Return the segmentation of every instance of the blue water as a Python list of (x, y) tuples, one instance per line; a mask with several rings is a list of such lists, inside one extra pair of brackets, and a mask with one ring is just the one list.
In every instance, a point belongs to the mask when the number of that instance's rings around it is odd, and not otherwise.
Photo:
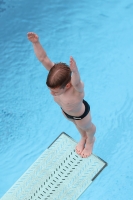
[(91, 110), (93, 121), (97, 127), (96, 140), (93, 153), (97, 155), (106, 161), (108, 165), (79, 199), (82, 200), (133, 200), (133, 175), (132, 171), (133, 165), (133, 82), (133, 5), (132, 0), (115, 0), (80, 1), (46, 0), (40, 1), (34, 0), (30, 1), (14, 0), (0, 0), (0, 47), (1, 51), (0, 56), (0, 198), (6, 192), (31, 165), (62, 131), (66, 132), (77, 141), (80, 139), (79, 134), (74, 126), (63, 117), (60, 108), (54, 102), (45, 84), (47, 72), (36, 58), (33, 52), (31, 43), (27, 40), (26, 35), (28, 31), (36, 32), (39, 36), (42, 44), (53, 62), (57, 62), (61, 61), (69, 64), (69, 58), (71, 54), (76, 60), (83, 81), (85, 85), (85, 98), (91, 106)]

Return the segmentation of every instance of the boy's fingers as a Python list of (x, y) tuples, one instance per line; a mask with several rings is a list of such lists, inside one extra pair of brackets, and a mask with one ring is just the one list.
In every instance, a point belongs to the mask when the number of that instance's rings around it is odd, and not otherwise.
[(36, 35), (36, 34), (32, 32), (28, 32), (27, 35), (32, 35), (30, 36)]
[(28, 32), (27, 35), (31, 35), (32, 33), (33, 32)]

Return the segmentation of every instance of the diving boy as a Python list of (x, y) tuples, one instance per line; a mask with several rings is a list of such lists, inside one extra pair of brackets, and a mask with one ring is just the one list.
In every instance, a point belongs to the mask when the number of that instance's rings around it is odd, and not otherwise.
[(49, 72), (47, 78), (46, 83), (50, 91), (53, 96), (55, 102), (61, 107), (62, 111), (62, 112), (66, 118), (74, 123), (81, 135), (81, 139), (77, 145), (75, 151), (76, 149), (76, 153), (80, 155), (81, 157), (85, 158), (91, 155), (93, 147), (95, 140), (94, 133), (95, 135), (96, 127), (91, 121), (90, 107), (88, 103), (84, 100), (84, 85), (82, 81), (80, 79), (80, 75), (75, 61), (73, 57), (70, 57), (70, 68), (67, 64), (63, 63), (53, 63), (48, 57), (45, 51), (41, 45), (39, 41), (39, 39), (38, 35), (30, 31), (27, 35), (28, 39), (32, 42), (34, 50), (35, 53), (38, 59), (44, 66)]

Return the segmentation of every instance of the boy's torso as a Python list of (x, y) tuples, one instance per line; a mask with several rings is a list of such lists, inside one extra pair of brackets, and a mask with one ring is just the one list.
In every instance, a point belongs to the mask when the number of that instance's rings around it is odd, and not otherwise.
[(59, 104), (60, 106), (67, 114), (75, 116), (79, 116), (83, 114), (84, 110), (85, 110), (84, 105), (82, 102), (83, 102), (84, 94), (84, 92), (80, 92), (76, 91), (74, 87), (73, 86), (71, 87), (64, 93), (58, 96), (54, 96), (54, 98), (55, 102)]

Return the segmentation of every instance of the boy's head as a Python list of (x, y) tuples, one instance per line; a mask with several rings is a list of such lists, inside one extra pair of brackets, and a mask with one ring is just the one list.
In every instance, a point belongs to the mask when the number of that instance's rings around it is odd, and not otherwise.
[(53, 89), (57, 88), (61, 88), (61, 89), (65, 87), (71, 80), (71, 71), (68, 65), (64, 63), (60, 63), (62, 62), (55, 64), (50, 70), (48, 75), (47, 78), (46, 83), (48, 87)]

